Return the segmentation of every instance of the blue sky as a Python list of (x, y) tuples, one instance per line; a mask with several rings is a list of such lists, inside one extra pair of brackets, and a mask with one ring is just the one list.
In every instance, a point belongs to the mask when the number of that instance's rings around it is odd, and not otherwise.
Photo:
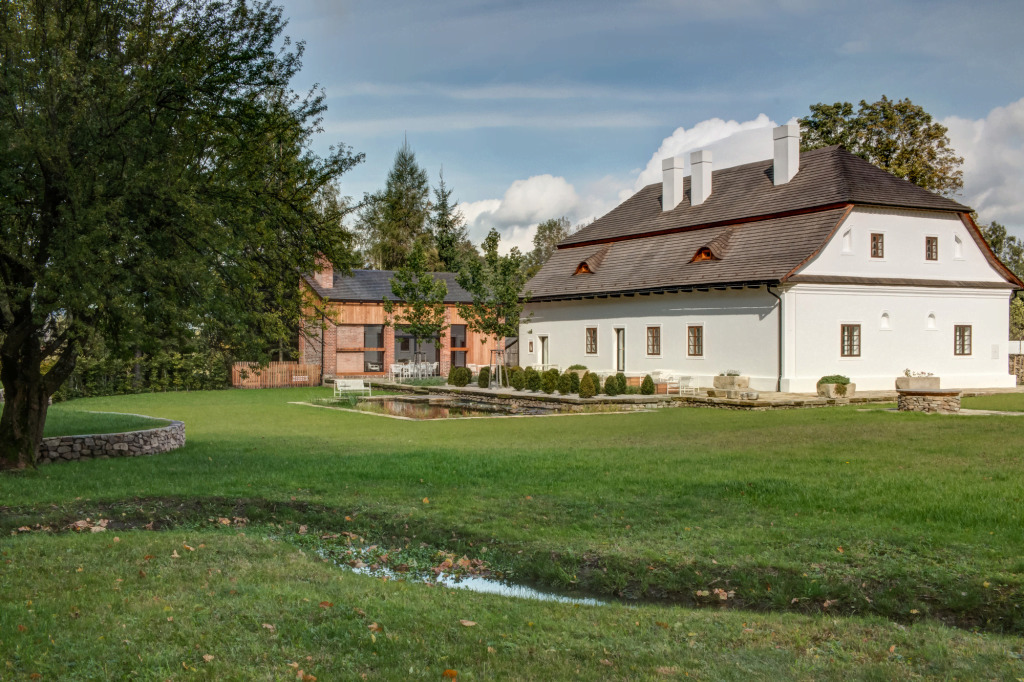
[(716, 168), (771, 156), (770, 127), (805, 114), (812, 103), (908, 97), (948, 125), (954, 146), (965, 159), (965, 190), (960, 199), (980, 210), (982, 220), (1000, 220), (1024, 236), (1024, 51), (1018, 47), (1024, 16), (1024, 2), (917, 2), (781, 0), (591, 2), (451, 0), (378, 2), (285, 0), (291, 38), (305, 41), (307, 50), (297, 88), (318, 84), (325, 89), (329, 108), (317, 146), (319, 152), (340, 141), (366, 154), (366, 162), (342, 178), (342, 191), (357, 198), (381, 186), (405, 135), (434, 183), (442, 166), (477, 240), (492, 226), (500, 228), (507, 243), (528, 247), (535, 223), (564, 214), (576, 222), (598, 217), (642, 185), (660, 178), (660, 157), (702, 148), (713, 149)]

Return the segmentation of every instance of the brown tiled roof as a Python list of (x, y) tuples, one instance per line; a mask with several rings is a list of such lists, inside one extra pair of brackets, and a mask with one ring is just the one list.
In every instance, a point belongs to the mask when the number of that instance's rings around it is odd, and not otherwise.
[(630, 237), (796, 212), (814, 208), (847, 204), (875, 205), (959, 212), (970, 212), (970, 208), (931, 192), (880, 169), (840, 147), (832, 146), (801, 153), (800, 170), (789, 183), (778, 186), (773, 185), (773, 163), (771, 159), (714, 171), (712, 175), (712, 193), (705, 202), (697, 206), (689, 206), (690, 177), (684, 178), (684, 199), (672, 211), (661, 211), (662, 184), (658, 183), (648, 185), (604, 216), (560, 242), (559, 248), (586, 243), (596, 243)]
[[(593, 245), (558, 248), (542, 269), (525, 287), (532, 300), (552, 300), (619, 292), (652, 292), (715, 285), (778, 282), (823, 244), (847, 212), (847, 206), (741, 224), (706, 228), (609, 243), (600, 268), (591, 275), (572, 276), (579, 263), (593, 254)], [(690, 263), (690, 259), (699, 248), (715, 243), (719, 247), (730, 232), (724, 258)]]

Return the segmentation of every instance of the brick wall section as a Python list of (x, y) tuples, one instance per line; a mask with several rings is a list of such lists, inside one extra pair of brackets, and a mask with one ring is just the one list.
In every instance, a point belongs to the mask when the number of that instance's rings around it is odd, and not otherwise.
[(1024, 384), (1024, 355), (1009, 355), (1009, 372), (1017, 377), (1018, 386)]
[(105, 459), (113, 457), (131, 457), (156, 454), (172, 451), (185, 445), (185, 424), (179, 421), (172, 421), (168, 426), (153, 429), (115, 434), (103, 434), (68, 436), (44, 438), (40, 446), (38, 464), (44, 464), (71, 461), (85, 461), (93, 459)]

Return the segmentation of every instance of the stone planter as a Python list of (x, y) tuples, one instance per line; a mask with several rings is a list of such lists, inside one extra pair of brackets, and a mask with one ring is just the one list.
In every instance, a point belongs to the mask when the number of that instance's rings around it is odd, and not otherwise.
[(855, 383), (844, 384), (824, 383), (819, 383), (817, 386), (817, 396), (830, 399), (843, 398), (848, 398), (854, 395), (856, 386)]
[(713, 385), (715, 389), (734, 390), (746, 389), (749, 388), (749, 376), (713, 376)]
[(935, 376), (919, 377), (904, 377), (897, 377), (895, 381), (895, 386), (897, 390), (938, 390), (940, 387), (940, 377)]
[(898, 410), (946, 414), (955, 414), (960, 411), (962, 392), (958, 389), (923, 389), (919, 390), (907, 389), (899, 389), (897, 398)]

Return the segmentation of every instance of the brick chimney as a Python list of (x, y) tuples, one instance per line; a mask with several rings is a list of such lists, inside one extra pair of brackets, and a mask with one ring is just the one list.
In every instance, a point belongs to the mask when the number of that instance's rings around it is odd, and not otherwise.
[(700, 150), (691, 153), (691, 195), (690, 200), (691, 206), (701, 205), (709, 197), (712, 191), (712, 153), (708, 150)]
[(313, 279), (317, 286), (323, 289), (328, 289), (333, 287), (333, 266), (321, 253), (316, 260), (318, 270), (313, 274)]
[(773, 128), (774, 152), (774, 167), (773, 172), (774, 182), (776, 186), (787, 183), (796, 175), (799, 169), (800, 151), (800, 128), (798, 124), (787, 124)]

